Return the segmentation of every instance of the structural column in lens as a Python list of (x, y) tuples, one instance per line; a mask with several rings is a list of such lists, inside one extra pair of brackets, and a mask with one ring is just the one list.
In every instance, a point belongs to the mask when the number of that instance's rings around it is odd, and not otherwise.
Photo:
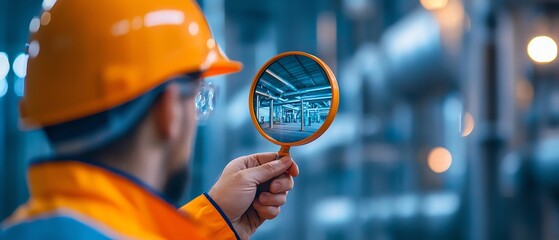
[(295, 119), (295, 110), (291, 110), (290, 118), (290, 122), (296, 123), (294, 122), (296, 122)]
[(299, 131), (304, 131), (304, 121), (305, 123), (304, 118), (304, 101), (305, 100), (301, 99), (300, 114), (301, 112), (301, 130)]
[(284, 110), (282, 106), (280, 104), (279, 109), (280, 115), (279, 124), (282, 124), (283, 123), (283, 119), (282, 121), (284, 114)]
[(274, 109), (274, 100), (272, 99), (270, 99), (269, 114), (269, 128), (273, 128)]
[(260, 108), (260, 96), (255, 94), (256, 96), (256, 112), (257, 120), (260, 124), (260, 116), (259, 112)]

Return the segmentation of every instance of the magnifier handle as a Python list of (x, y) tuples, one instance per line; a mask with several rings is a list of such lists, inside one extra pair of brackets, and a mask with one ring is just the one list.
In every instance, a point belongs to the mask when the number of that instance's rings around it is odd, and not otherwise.
[[(280, 177), (281, 175), (274, 177), (271, 179), (265, 182), (258, 185), (256, 194), (255, 199), (259, 197), (262, 192), (270, 192), (270, 188), (271, 182)], [(286, 147), (282, 146), (276, 158), (276, 160), (278, 160), (285, 156), (289, 156), (289, 146)]]

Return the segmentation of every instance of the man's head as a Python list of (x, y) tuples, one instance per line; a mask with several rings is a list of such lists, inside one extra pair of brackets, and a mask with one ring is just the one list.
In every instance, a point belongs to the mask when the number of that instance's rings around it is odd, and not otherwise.
[(129, 170), (132, 174), (140, 175), (155, 187), (164, 190), (172, 198), (178, 198), (186, 176), (186, 169), (194, 140), (196, 129), (196, 115), (195, 96), (202, 97), (199, 93), (201, 87), (208, 88), (203, 83), (199, 73), (176, 77), (136, 99), (106, 111), (83, 118), (44, 128), (47, 138), (58, 154), (70, 154), (66, 157), (99, 162)]
[[(116, 156), (132, 156), (137, 159), (131, 169), (150, 169), (163, 175), (171, 175), (179, 169), (183, 169), (190, 154), (195, 132), (195, 96), (203, 77), (236, 72), (241, 69), (240, 63), (231, 61), (222, 53), (211, 34), (205, 18), (194, 1), (168, 0), (141, 2), (130, 0), (115, 1), (111, 0), (84, 1), (58, 0), (55, 5), (43, 9), (51, 15), (49, 22), (42, 22), (38, 32), (32, 32), (29, 47), (28, 72), (25, 87), (25, 94), (20, 104), (23, 125), (28, 128), (44, 128), (56, 152), (63, 155), (87, 155), (93, 158), (117, 160)], [(147, 159), (162, 159), (158, 163)]]

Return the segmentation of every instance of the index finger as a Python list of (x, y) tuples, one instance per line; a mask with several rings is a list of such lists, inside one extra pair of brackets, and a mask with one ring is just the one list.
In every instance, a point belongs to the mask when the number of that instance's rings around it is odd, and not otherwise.
[(250, 155), (246, 158), (245, 159), (245, 164), (250, 167), (255, 167), (277, 159), (278, 155), (276, 152), (267, 152), (265, 153), (258, 153)]
[[(253, 154), (248, 156), (248, 158), (245, 158), (245, 163), (247, 166), (252, 167), (259, 166), (268, 162), (280, 159), (280, 157), (277, 152), (268, 152), (264, 153), (259, 153)], [(295, 177), (299, 175), (299, 168), (297, 164), (291, 158), (292, 164), (287, 171), (291, 176)], [(290, 156), (282, 156), (281, 158), (285, 157), (289, 157), (290, 159)]]

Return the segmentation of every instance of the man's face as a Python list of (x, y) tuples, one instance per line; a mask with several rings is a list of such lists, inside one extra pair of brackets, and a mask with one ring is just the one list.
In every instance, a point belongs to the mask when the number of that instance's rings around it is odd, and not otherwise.
[[(167, 175), (169, 176), (164, 191), (167, 196), (173, 200), (178, 201), (182, 195), (187, 181), (189, 160), (191, 156), (196, 134), (196, 129), (197, 123), (196, 118), (195, 95), (186, 97), (182, 96), (178, 99), (181, 113), (179, 121), (181, 122), (177, 139), (171, 142), (168, 154), (168, 165)], [(195, 93), (197, 93), (199, 89), (197, 87)]]
[(172, 147), (171, 151), (172, 151), (171, 167), (175, 170), (185, 167), (187, 165), (192, 152), (192, 148), (194, 144), (197, 123), (196, 122), (196, 118), (195, 97), (189, 97), (181, 100), (182, 102), (183, 117), (183, 121), (181, 125), (180, 136), (178, 140)]

